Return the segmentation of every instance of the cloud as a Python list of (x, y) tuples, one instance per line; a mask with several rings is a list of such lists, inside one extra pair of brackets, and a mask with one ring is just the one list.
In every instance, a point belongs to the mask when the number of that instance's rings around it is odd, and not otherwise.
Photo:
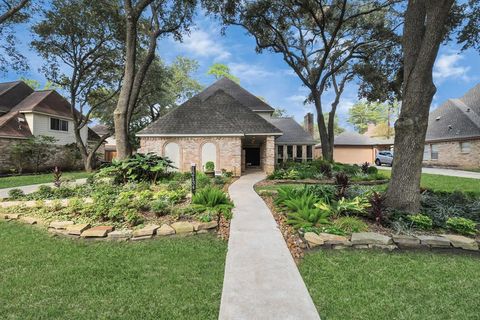
[(214, 39), (212, 35), (202, 30), (198, 29), (191, 32), (188, 36), (184, 37), (183, 42), (179, 44), (181, 48), (189, 52), (193, 55), (197, 57), (214, 58), (214, 60), (226, 60), (232, 55), (228, 50), (224, 48), (220, 42)]
[(461, 66), (460, 63), (464, 58), (464, 56), (453, 53), (451, 54), (442, 54), (437, 60), (434, 67), (433, 76), (436, 82), (440, 83), (448, 79), (460, 79), (464, 81), (470, 81), (471, 79), (467, 74), (471, 67), (465, 66)]

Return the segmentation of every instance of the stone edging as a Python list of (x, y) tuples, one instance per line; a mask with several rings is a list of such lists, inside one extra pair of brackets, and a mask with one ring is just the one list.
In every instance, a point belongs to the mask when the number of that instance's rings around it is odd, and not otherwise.
[(1, 214), (0, 218), (8, 221), (13, 220), (32, 225), (42, 225), (48, 228), (48, 231), (57, 235), (81, 239), (105, 240), (118, 241), (133, 241), (151, 239), (156, 236), (159, 237), (175, 235), (182, 235), (182, 236), (206, 233), (216, 230), (219, 224), (215, 221), (207, 222), (195, 222), (181, 221), (175, 222), (170, 225), (166, 224), (159, 225), (147, 225), (140, 229), (132, 230), (128, 229), (116, 230), (112, 225), (95, 226), (91, 227), (90, 224), (76, 224), (72, 221), (52, 221), (47, 225), (43, 220), (33, 217), (24, 216), (20, 214)]
[(351, 248), (356, 249), (383, 249), (387, 250), (408, 249), (453, 249), (473, 251), (479, 252), (480, 241), (462, 236), (450, 234), (438, 235), (420, 235), (416, 236), (406, 235), (397, 235), (387, 236), (382, 234), (371, 232), (353, 233), (349, 238), (347, 237), (323, 233), (318, 234), (311, 232), (306, 232), (302, 238), (310, 249), (316, 248), (341, 249)]

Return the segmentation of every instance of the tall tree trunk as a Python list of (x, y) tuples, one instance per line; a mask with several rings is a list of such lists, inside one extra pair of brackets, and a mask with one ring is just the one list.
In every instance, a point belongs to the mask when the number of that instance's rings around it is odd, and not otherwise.
[(319, 132), (321, 144), (322, 154), (322, 158), (327, 161), (333, 162), (333, 142), (332, 137), (329, 136), (328, 131), (329, 131), (325, 123), (325, 119), (323, 114), (321, 100), (320, 95), (312, 91), (312, 94), (317, 113), (317, 124)]
[(137, 19), (133, 12), (127, 10), (126, 33), (126, 55), (123, 80), (116, 108), (114, 111), (114, 117), (115, 135), (118, 159), (126, 159), (131, 153), (131, 148), (129, 140), (128, 111), (135, 74), (135, 65), (137, 38)]
[(404, 75), (402, 105), (399, 117), (395, 124), (395, 155), (391, 179), (387, 193), (387, 202), (388, 206), (395, 209), (413, 213), (418, 212), (420, 208), (420, 181), (424, 148), (430, 105), (436, 90), (432, 77), (432, 71), (439, 47), (445, 32), (445, 23), (454, 0), (409, 0), (405, 18), (403, 41), (404, 67)]

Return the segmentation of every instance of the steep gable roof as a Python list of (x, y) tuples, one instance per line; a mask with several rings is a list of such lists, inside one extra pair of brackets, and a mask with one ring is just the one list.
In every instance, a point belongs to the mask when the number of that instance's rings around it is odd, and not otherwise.
[(0, 113), (9, 111), (24, 99), (35, 91), (22, 81), (16, 81), (12, 82), (0, 83)]
[(195, 96), (204, 101), (207, 99), (220, 89), (225, 92), (241, 103), (245, 106), (249, 108), (253, 111), (258, 111), (273, 112), (275, 108), (273, 108), (263, 101), (243, 88), (239, 85), (233, 81), (229, 79), (224, 77), (211, 85), (201, 92)]
[(225, 91), (220, 89), (204, 99), (202, 99), (197, 95), (159, 119), (154, 122), (146, 128), (139, 132), (138, 136), (147, 135), (229, 135), (268, 134), (281, 135), (281, 131), (270, 123), (241, 103)]
[(429, 114), (429, 121), (426, 138), (426, 141), (454, 140), (461, 139), (480, 138), (480, 84), (470, 90), (462, 97), (458, 99), (449, 99)]
[(316, 142), (310, 134), (304, 130), (304, 128), (299, 124), (291, 117), (285, 117), (281, 118), (272, 118), (268, 121), (283, 132), (283, 136), (276, 138), (276, 143), (281, 144), (301, 144), (314, 145)]

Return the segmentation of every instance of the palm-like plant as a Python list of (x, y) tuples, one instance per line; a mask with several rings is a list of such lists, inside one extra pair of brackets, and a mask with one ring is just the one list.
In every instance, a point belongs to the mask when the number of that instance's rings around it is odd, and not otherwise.
[(323, 224), (330, 224), (329, 218), (330, 214), (328, 211), (324, 211), (318, 208), (301, 208), (300, 210), (287, 214), (288, 220), (287, 218), (287, 223), (293, 226), (295, 229), (311, 227), (316, 227)]
[(315, 207), (315, 205), (319, 200), (315, 195), (309, 194), (305, 193), (298, 197), (299, 198), (288, 199), (283, 202), (283, 205), (287, 208), (293, 211), (298, 211), (305, 208), (311, 209)]
[(208, 212), (221, 213), (225, 215), (229, 215), (232, 208), (233, 208), (233, 204), (228, 197), (222, 190), (212, 187), (208, 187), (198, 191), (192, 198), (192, 208), (199, 212)]

